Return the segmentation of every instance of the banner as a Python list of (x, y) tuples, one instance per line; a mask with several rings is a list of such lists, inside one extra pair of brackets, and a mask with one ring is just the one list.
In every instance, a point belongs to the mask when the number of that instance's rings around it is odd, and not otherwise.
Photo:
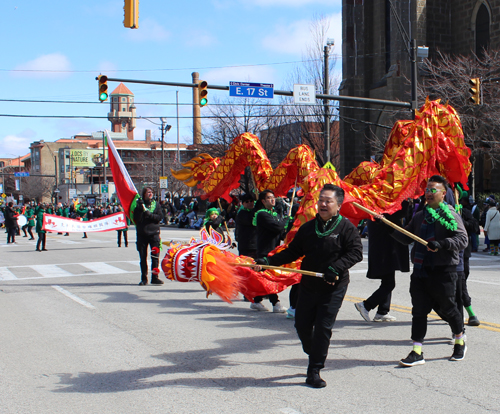
[(49, 214), (43, 214), (43, 230), (51, 232), (101, 232), (119, 230), (127, 227), (126, 215), (122, 212), (112, 214), (101, 218), (90, 221), (82, 221)]
[[(73, 167), (88, 167), (86, 168), (102, 167), (104, 160), (103, 154), (103, 150), (93, 149), (70, 149), (71, 165)], [(108, 155), (107, 150), (105, 150), (105, 157), (107, 162)], [(106, 167), (108, 164), (106, 161)]]

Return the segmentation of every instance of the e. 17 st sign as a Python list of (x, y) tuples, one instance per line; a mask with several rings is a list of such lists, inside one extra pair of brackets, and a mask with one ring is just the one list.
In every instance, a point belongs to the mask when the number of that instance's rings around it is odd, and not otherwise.
[(245, 82), (230, 82), (229, 91), (229, 96), (233, 97), (250, 98), (267, 98), (272, 99), (274, 96), (274, 85), (272, 84), (253, 83)]

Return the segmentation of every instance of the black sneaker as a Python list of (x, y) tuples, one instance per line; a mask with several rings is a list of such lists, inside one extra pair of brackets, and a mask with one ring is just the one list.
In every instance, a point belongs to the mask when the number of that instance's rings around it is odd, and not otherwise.
[(307, 377), (305, 382), (309, 385), (314, 388), (321, 388), (326, 387), (326, 381), (325, 381), (320, 377), (319, 373), (320, 369), (311, 369), (313, 370), (308, 370)]
[(480, 324), (480, 322), (477, 316), (471, 316), (468, 320), (468, 325), (471, 326), (479, 326)]
[(151, 284), (160, 285), (164, 284), (164, 282), (158, 278), (152, 278), (151, 280)]
[(451, 361), (460, 361), (464, 359), (467, 349), (467, 347), (465, 343), (463, 345), (457, 344), (454, 345), (454, 350), (452, 356), (448, 359)]
[(399, 365), (401, 366), (408, 367), (425, 364), (425, 359), (424, 361), (423, 353), (419, 354), (412, 350), (409, 355), (405, 358), (399, 361)]

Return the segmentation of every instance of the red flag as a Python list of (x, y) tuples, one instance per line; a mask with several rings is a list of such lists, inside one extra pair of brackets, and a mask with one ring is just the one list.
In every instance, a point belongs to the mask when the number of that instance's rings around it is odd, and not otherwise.
[(135, 224), (133, 216), (133, 212), (136, 206), (137, 199), (139, 198), (139, 195), (134, 184), (131, 179), (123, 162), (115, 147), (113, 142), (107, 130), (106, 131), (106, 141), (108, 148), (108, 158), (116, 190), (119, 200), (131, 222)]

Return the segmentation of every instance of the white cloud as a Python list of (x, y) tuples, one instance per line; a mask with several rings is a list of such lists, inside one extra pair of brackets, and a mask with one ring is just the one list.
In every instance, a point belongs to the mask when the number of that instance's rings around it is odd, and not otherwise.
[(104, 74), (109, 75), (116, 72), (118, 70), (117, 66), (113, 63), (109, 61), (103, 61), (98, 64), (99, 72)]
[[(263, 47), (272, 51), (284, 54), (291, 54), (301, 56), (305, 54), (307, 47), (313, 40), (311, 30), (311, 20), (300, 20), (287, 24), (280, 24), (276, 25), (274, 31), (262, 40)], [(342, 48), (342, 19), (341, 12), (331, 15), (326, 17), (331, 21), (326, 36), (328, 38), (333, 38), (335, 41), (335, 45), (331, 52), (340, 55)]]
[(53, 53), (51, 54), (43, 55), (35, 59), (19, 65), (15, 67), (12, 73), (15, 76), (20, 77), (49, 78), (65, 76), (69, 76), (69, 72), (72, 68), (69, 59), (64, 55), (60, 53)]
[(125, 35), (128, 39), (139, 42), (148, 41), (155, 41), (157, 42), (169, 40), (171, 33), (158, 23), (151, 19), (146, 19), (140, 20), (138, 29), (132, 29), (127, 31)]
[(217, 43), (217, 39), (214, 36), (207, 32), (198, 30), (190, 30), (189, 35), (185, 36), (185, 45), (190, 46), (204, 47), (211, 46)]
[(241, 67), (231, 67), (214, 69), (199, 75), (201, 79), (206, 80), (208, 83), (225, 85), (229, 85), (229, 81), (237, 81), (263, 83), (275, 83), (275, 72), (272, 68), (264, 66), (245, 66)]
[(0, 139), (0, 157), (14, 158), (16, 156), (23, 156), (29, 153), (29, 148), (31, 143), (35, 140), (36, 132), (30, 129), (28, 129), (23, 131), (16, 135), (8, 135)]

